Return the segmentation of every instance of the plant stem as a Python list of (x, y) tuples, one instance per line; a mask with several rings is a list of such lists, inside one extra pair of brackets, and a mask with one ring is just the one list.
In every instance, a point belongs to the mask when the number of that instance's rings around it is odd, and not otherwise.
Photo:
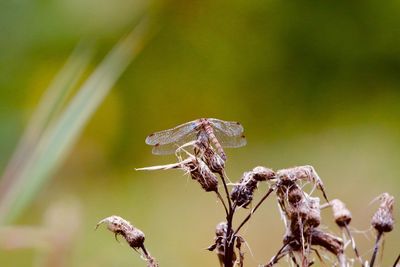
[(234, 251), (233, 253), (234, 248), (233, 244), (234, 239), (232, 235), (232, 226), (233, 216), (236, 209), (236, 205), (235, 204), (232, 208), (232, 203), (230, 197), (229, 191), (226, 182), (227, 178), (226, 174), (224, 170), (222, 170), (219, 174), (223, 183), (228, 203), (229, 209), (228, 211), (223, 201), (224, 205), (226, 211), (227, 211), (226, 217), (227, 223), (227, 230), (224, 243), (224, 267), (232, 267), (233, 265), (233, 257)]
[(227, 217), (227, 230), (225, 239), (224, 244), (225, 251), (224, 258), (224, 267), (232, 267), (233, 265), (234, 245), (235, 234), (233, 234), (232, 226), (234, 213), (236, 210), (236, 204), (234, 204), (232, 208), (230, 210)]
[(399, 255), (394, 263), (393, 267), (396, 267), (400, 260), (400, 253)]
[(383, 234), (383, 232), (378, 232), (376, 241), (374, 247), (374, 251), (372, 255), (372, 257), (370, 263), (370, 267), (373, 267), (377, 253), (378, 253), (379, 246), (379, 242)]
[(284, 250), (288, 245), (289, 244), (284, 244), (279, 250), (276, 254), (274, 257), (273, 255), (273, 257), (268, 264), (264, 265), (264, 267), (271, 267), (279, 261), (282, 257), (286, 255), (287, 252), (282, 253)]
[(350, 238), (352, 245), (352, 247), (358, 260), (361, 264), (362, 267), (364, 267), (363, 261), (360, 255), (356, 246), (355, 241), (349, 229), (347, 223), (344, 227), (349, 238)]
[(229, 191), (227, 187), (226, 181), (227, 177), (225, 172), (223, 169), (219, 174), (223, 183), (224, 188), (226, 195), (228, 203), (229, 208), (229, 212), (233, 211), (232, 210), (232, 205), (230, 197)]
[(251, 211), (248, 215), (242, 222), (236, 230), (233, 235), (234, 237), (244, 225), (251, 217), (252, 215), (259, 207), (271, 193), (275, 190), (275, 186), (271, 186), (273, 187), (270, 187), (266, 194), (263, 197)]
[(226, 205), (224, 200), (221, 195), (217, 190), (216, 192), (217, 196), (221, 201), (225, 210), (226, 214), (227, 217), (229, 213), (229, 212)]

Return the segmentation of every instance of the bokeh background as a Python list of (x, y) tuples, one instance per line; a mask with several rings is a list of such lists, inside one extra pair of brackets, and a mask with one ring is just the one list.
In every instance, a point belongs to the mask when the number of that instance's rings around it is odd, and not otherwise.
[[(377, 206), (372, 200), (382, 192), (388, 192), (399, 199), (400, 195), (400, 105), (400, 3), (396, 1), (341, 1), (327, 2), (305, 1), (189, 1), (99, 0), (17, 1), (0, 2), (0, 169), (4, 171), (41, 98), (76, 46), (83, 43), (93, 55), (84, 75), (89, 76), (109, 50), (136, 25), (143, 15), (149, 16), (154, 33), (116, 83), (86, 125), (66, 158), (17, 217), (3, 227), (0, 255), (0, 266), (145, 266), (144, 262), (123, 243), (118, 244), (106, 230), (94, 231), (94, 227), (100, 219), (115, 214), (123, 216), (146, 233), (146, 245), (163, 266), (218, 266), (216, 256), (204, 249), (213, 242), (215, 225), (224, 219), (223, 210), (214, 195), (202, 191), (198, 185), (176, 170), (161, 172), (136, 172), (133, 168), (174, 162), (174, 156), (155, 157), (144, 141), (147, 134), (202, 117), (210, 117), (239, 121), (244, 125), (248, 142), (246, 147), (228, 150), (227, 173), (234, 182), (243, 172), (260, 164), (275, 169), (307, 164), (313, 165), (323, 179), (329, 197), (343, 199), (354, 214), (353, 227), (360, 231), (355, 236), (364, 255), (370, 255), (373, 244), (373, 231), (369, 230), (369, 221)], [(266, 262), (280, 246), (284, 231), (276, 204), (270, 198), (242, 232), (250, 246), (246, 253), (246, 265), (253, 266)], [(386, 236), (382, 266), (390, 266), (397, 256), (400, 241), (399, 228)], [(329, 211), (323, 211), (323, 224), (338, 234)], [(52, 227), (51, 237), (40, 232)], [(395, 217), (399, 220), (398, 209), (395, 205)], [(261, 186), (258, 196), (266, 189)]]

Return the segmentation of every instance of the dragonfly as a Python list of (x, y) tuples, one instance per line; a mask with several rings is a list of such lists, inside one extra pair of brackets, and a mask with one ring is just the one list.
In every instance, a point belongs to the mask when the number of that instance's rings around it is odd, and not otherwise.
[(222, 147), (233, 148), (240, 147), (246, 145), (246, 139), (243, 133), (244, 131), (243, 127), (239, 122), (229, 121), (225, 121), (213, 118), (203, 118), (184, 123), (173, 128), (153, 133), (148, 136), (145, 140), (146, 144), (154, 146), (153, 147), (152, 153), (157, 155), (168, 154), (173, 154), (179, 146), (198, 139), (200, 135), (205, 135), (208, 139), (208, 141), (214, 145), (218, 154), (219, 154), (224, 161), (226, 161), (226, 155)]

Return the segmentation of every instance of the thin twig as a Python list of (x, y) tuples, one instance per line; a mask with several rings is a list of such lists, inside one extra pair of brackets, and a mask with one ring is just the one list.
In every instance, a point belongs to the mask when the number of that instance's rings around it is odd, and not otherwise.
[(224, 170), (222, 170), (219, 174), (223, 183), (224, 188), (226, 195), (228, 203), (230, 213), (232, 210), (232, 205), (230, 197), (229, 190), (228, 190), (226, 182), (227, 178), (226, 174)]
[(220, 200), (222, 203), (226, 213), (226, 215), (227, 217), (229, 213), (226, 205), (224, 200), (221, 195), (217, 190), (216, 192), (217, 196)]
[(347, 234), (351, 241), (352, 245), (352, 247), (358, 260), (361, 264), (362, 267), (364, 267), (364, 264), (362, 259), (360, 255), (356, 246), (355, 241), (349, 229), (347, 224), (346, 223), (344, 227), (345, 229)]
[(298, 263), (297, 262), (296, 258), (293, 252), (290, 252), (290, 257), (293, 263), (294, 263), (296, 267), (300, 267)]
[(250, 219), (252, 215), (259, 207), (271, 193), (275, 190), (275, 186), (271, 186), (273, 187), (270, 187), (266, 194), (263, 197), (257, 204), (250, 212), (248, 215), (242, 222), (236, 230), (233, 235), (234, 236), (236, 235), (246, 222)]
[(377, 238), (374, 246), (374, 251), (372, 255), (372, 257), (370, 263), (370, 267), (373, 267), (377, 253), (378, 253), (379, 246), (379, 242), (383, 234), (383, 232), (378, 232)]
[(396, 267), (400, 260), (400, 254), (399, 254), (395, 262), (394, 263), (393, 267)]
[(289, 244), (284, 244), (279, 250), (274, 257), (270, 260), (268, 264), (264, 265), (264, 267), (271, 267), (278, 262), (281, 258), (285, 256), (287, 252), (285, 250), (285, 253), (282, 253), (284, 249), (286, 249)]
[(146, 257), (149, 255), (144, 245), (144, 243), (141, 247), (141, 248), (143, 252)]

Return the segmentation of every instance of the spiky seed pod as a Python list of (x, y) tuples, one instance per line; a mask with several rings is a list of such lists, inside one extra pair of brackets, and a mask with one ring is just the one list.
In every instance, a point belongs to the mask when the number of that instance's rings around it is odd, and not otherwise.
[(265, 181), (273, 179), (277, 176), (276, 175), (274, 171), (268, 168), (261, 166), (256, 166), (252, 171), (254, 175), (253, 176), (254, 179), (261, 182), (261, 181)]
[(209, 147), (205, 149), (204, 154), (204, 160), (212, 172), (219, 173), (221, 173), (225, 167), (225, 162), (221, 157), (221, 156), (216, 153), (212, 148)]
[(378, 198), (382, 201), (381, 202), (380, 206), (376, 212), (373, 216), (371, 221), (371, 225), (379, 232), (381, 233), (385, 232), (389, 232), (393, 230), (394, 226), (393, 207), (394, 209), (394, 197), (388, 194), (389, 193), (384, 193)]
[(218, 191), (218, 180), (216, 176), (201, 159), (195, 158), (191, 161), (191, 162), (187, 163), (186, 166), (192, 178), (193, 179), (199, 182), (203, 189), (207, 192), (213, 191), (216, 192)]
[(234, 186), (230, 195), (232, 200), (237, 206), (241, 206), (245, 208), (251, 203), (255, 189), (257, 188), (258, 181), (253, 178), (255, 173), (251, 172), (245, 172), (239, 182), (239, 183)]
[(144, 233), (140, 230), (132, 226), (130, 222), (126, 220), (121, 217), (113, 215), (102, 220), (97, 224), (96, 228), (101, 224), (105, 223), (107, 225), (107, 229), (114, 233), (116, 237), (121, 234), (127, 242), (132, 248), (136, 249), (143, 248), (145, 237)]
[(349, 224), (350, 224), (352, 217), (351, 212), (347, 209), (345, 205), (341, 200), (337, 199), (334, 199), (330, 201), (330, 204), (332, 208), (334, 218), (336, 223), (339, 227), (343, 227)]

